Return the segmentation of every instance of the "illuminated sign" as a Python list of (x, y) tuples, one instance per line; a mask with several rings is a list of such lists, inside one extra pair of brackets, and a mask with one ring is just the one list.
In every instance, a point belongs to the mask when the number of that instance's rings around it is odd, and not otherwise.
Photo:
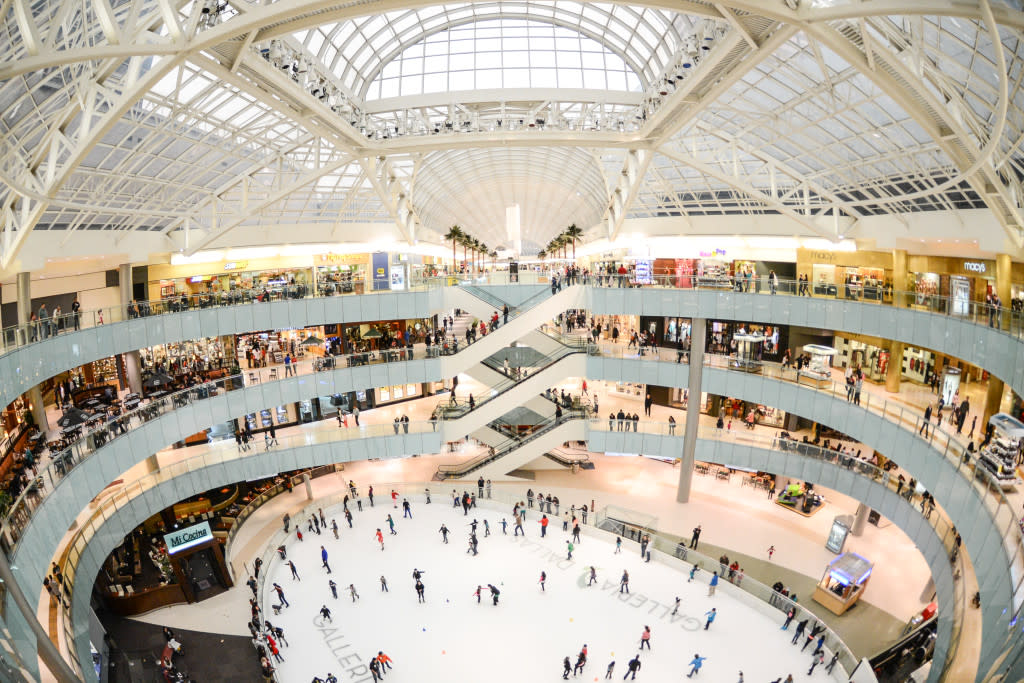
[(981, 273), (986, 273), (986, 264), (981, 262), (964, 262), (963, 265), (964, 270), (967, 271)]
[(233, 262), (229, 262), (225, 263), (224, 268), (225, 271), (245, 269), (248, 265), (248, 261), (237, 261)]
[(164, 538), (169, 554), (173, 554), (193, 546), (198, 545), (212, 539), (212, 531), (208, 522), (205, 521), (198, 524), (164, 535)]
[(726, 257), (726, 250), (718, 248), (711, 251), (700, 251), (698, 255), (702, 258), (711, 258)]

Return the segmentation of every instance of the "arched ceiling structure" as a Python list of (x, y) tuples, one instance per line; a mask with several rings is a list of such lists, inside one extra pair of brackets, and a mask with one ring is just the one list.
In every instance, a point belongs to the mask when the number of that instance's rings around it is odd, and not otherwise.
[(567, 0), (496, 0), (442, 4), (425, 0), (384, 0), (362, 3), (304, 0), (252, 3), (239, 0), (7, 0), (0, 15), (0, 268), (8, 269), (33, 230), (58, 246), (79, 230), (105, 234), (111, 245), (136, 232), (160, 235), (168, 250), (196, 251), (213, 242), (249, 245), (281, 226), (327, 226), (337, 239), (376, 223), (409, 241), (436, 240), (456, 221), (492, 247), (504, 246), (504, 207), (513, 201), (522, 207), (525, 244), (539, 247), (571, 221), (586, 228), (590, 237), (615, 236), (626, 218), (723, 215), (779, 215), (790, 219), (794, 233), (837, 238), (862, 218), (891, 213), (989, 209), (1016, 247), (1024, 246), (1024, 154), (1024, 12), (1011, 0), (901, 2), (897, 0), (754, 0), (584, 3)]

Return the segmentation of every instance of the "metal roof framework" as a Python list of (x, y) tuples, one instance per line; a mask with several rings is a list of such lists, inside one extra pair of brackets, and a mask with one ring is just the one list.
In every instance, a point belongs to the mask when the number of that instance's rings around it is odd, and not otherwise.
[(247, 229), (299, 224), (393, 224), (409, 242), (442, 234), (453, 221), (495, 247), (504, 243), (503, 204), (521, 203), (526, 244), (540, 246), (571, 221), (587, 227), (592, 236), (615, 236), (627, 217), (778, 214), (792, 218), (795, 233), (841, 236), (823, 216), (859, 217), (988, 207), (1021, 246), (1024, 121), (1024, 16), (1011, 2), (803, 2), (798, 10), (746, 0), (723, 2), (582, 3), (565, 0), (439, 4), (416, 0), (368, 5), (307, 0), (268, 3), (161, 0), (8, 0), (0, 18), (0, 267), (9, 267), (31, 230), (46, 230), (62, 241), (79, 229), (108, 233), (114, 244), (131, 231), (163, 232), (170, 246), (194, 251), (218, 238), (247, 245)]

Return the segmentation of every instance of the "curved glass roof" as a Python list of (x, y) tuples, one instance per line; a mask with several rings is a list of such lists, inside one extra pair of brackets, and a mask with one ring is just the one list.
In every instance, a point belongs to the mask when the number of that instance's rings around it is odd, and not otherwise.
[[(13, 0), (0, 18), (0, 224), (0, 268), (16, 253), (24, 224), (39, 230), (158, 231), (172, 236), (185, 225), (243, 244), (277, 225), (332, 225), (332, 238), (344, 238), (344, 224), (376, 223), (403, 230), (411, 210), (420, 226), (413, 238), (431, 239), (456, 222), (494, 246), (504, 244), (504, 208), (519, 203), (527, 244), (541, 245), (570, 222), (598, 231), (623, 219), (739, 213), (812, 216), (837, 212), (854, 219), (886, 213), (989, 208), (1015, 240), (1024, 222), (1024, 24), (1003, 13), (996, 28), (970, 3), (958, 5), (957, 16), (928, 15), (916, 4), (905, 15), (855, 16), (857, 4), (805, 3), (793, 23), (755, 13), (756, 4), (694, 1), (669, 9), (569, 0), (490, 0), (429, 5), (419, 0), (378, 15), (358, 3), (295, 2), (229, 5), (197, 16), (193, 3), (115, 0), (87, 10), (75, 0)], [(187, 35), (193, 47), (182, 54), (175, 35)], [(31, 12), (31, 26), (13, 5)]]
[[(574, 69), (622, 71), (622, 63), (596, 65), (593, 42), (620, 56), (644, 87), (656, 79), (681, 45), (683, 35), (693, 32), (699, 19), (659, 10), (606, 3), (587, 3), (562, 0), (539, 2), (510, 0), (499, 2), (458, 3), (395, 11), (311, 29), (296, 36), (349, 90), (364, 99), (374, 99), (370, 86), (388, 66), (415, 45), (423, 43), (423, 58), (472, 54), (479, 49), (481, 69), (517, 70), (524, 61), (534, 68), (541, 67), (540, 59), (550, 60), (554, 53), (564, 53), (565, 68), (556, 62), (556, 70)], [(502, 51), (546, 53), (504, 56), (495, 67), (495, 54)], [(436, 73), (440, 68), (440, 60), (422, 68), (425, 73)], [(614, 83), (612, 89), (637, 89), (628, 80), (623, 88)], [(546, 32), (541, 27), (546, 24), (566, 30)], [(580, 66), (575, 68), (571, 54), (579, 55)], [(453, 34), (449, 37), (432, 38), (443, 32)], [(410, 52), (407, 59), (418, 59), (418, 53)], [(458, 63), (459, 71), (473, 68)], [(596, 76), (590, 75), (591, 83), (597, 83)], [(486, 87), (521, 87), (517, 85)]]
[(642, 85), (638, 73), (642, 66), (628, 63), (623, 55), (614, 52), (602, 43), (575, 30), (555, 25), (520, 19), (498, 19), (474, 22), (427, 35), (384, 64), (376, 78), (368, 84), (364, 94), (367, 100), (430, 93), (500, 88), (563, 88), (620, 91), (641, 91)]

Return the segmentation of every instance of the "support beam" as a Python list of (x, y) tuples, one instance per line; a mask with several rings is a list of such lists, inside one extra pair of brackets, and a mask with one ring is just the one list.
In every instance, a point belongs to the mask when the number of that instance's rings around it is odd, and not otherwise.
[(676, 500), (680, 503), (689, 502), (695, 459), (695, 451), (698, 435), (702, 387), (702, 377), (707, 321), (703, 318), (692, 318), (691, 325), (688, 388), (688, 395), (684, 438)]

